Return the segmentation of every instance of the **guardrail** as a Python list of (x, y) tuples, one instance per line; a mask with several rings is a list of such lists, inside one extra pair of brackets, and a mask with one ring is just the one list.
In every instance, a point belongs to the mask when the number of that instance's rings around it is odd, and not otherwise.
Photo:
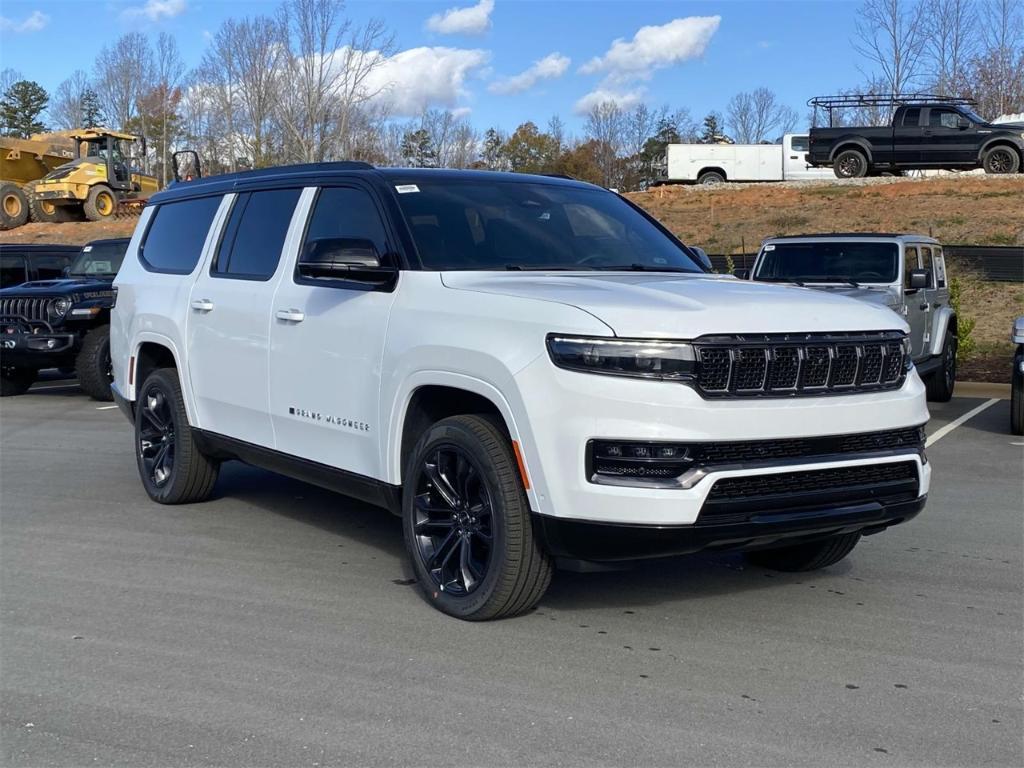
[[(951, 262), (948, 266), (951, 275), (955, 275), (958, 267), (969, 269), (987, 281), (1024, 283), (1024, 246), (991, 246), (949, 245), (943, 247), (947, 258)], [(753, 264), (756, 253), (734, 254), (731, 257), (736, 268), (750, 268)], [(716, 271), (726, 273), (727, 255), (710, 255), (711, 262)]]

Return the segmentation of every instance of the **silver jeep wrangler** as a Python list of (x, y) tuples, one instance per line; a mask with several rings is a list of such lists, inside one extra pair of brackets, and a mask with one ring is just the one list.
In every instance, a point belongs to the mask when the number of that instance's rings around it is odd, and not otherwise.
[(919, 374), (926, 383), (928, 400), (946, 402), (952, 397), (956, 376), (957, 318), (951, 305), (942, 245), (931, 237), (913, 234), (873, 234), (819, 234), (772, 238), (763, 242), (752, 269), (736, 271), (736, 276), (757, 281), (780, 282), (840, 293), (866, 301), (887, 306), (902, 316), (910, 326), (913, 359)]

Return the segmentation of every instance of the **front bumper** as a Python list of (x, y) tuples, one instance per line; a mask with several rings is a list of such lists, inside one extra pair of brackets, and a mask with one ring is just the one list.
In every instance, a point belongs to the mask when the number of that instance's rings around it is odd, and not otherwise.
[(625, 561), (707, 551), (741, 551), (803, 543), (831, 536), (858, 532), (865, 535), (879, 532), (890, 526), (910, 520), (925, 507), (926, 496), (912, 500), (892, 503), (877, 502), (821, 509), (801, 509), (758, 516), (747, 522), (732, 524), (675, 526), (649, 526), (601, 523), (538, 516), (536, 528), (547, 551), (556, 557), (593, 562)]
[(873, 432), (917, 426), (929, 420), (922, 381), (912, 370), (899, 390), (838, 396), (783, 399), (705, 400), (686, 385), (571, 372), (557, 369), (543, 357), (520, 371), (515, 378), (527, 418), (516, 420), (531, 486), (530, 499), (534, 512), (547, 517), (593, 523), (636, 526), (690, 526), (696, 523), (715, 483), (726, 478), (775, 475), (800, 470), (828, 470), (913, 461), (917, 476), (917, 497), (924, 497), (929, 491), (931, 469), (918, 452), (799, 460), (771, 465), (744, 465), (712, 470), (690, 488), (630, 487), (594, 484), (587, 476), (587, 443), (591, 440), (641, 440), (695, 443), (811, 437)]
[(68, 357), (74, 354), (77, 338), (75, 334), (44, 331), (37, 333), (6, 329), (0, 336), (0, 346), (5, 366), (43, 368), (54, 365), (54, 361)]

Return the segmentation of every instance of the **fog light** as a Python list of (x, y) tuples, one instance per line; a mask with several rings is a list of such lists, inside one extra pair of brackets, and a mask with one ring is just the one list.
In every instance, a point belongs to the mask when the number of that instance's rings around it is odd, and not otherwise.
[(689, 447), (684, 444), (671, 443), (637, 442), (595, 440), (589, 443), (587, 455), (587, 476), (593, 483), (597, 477), (639, 478), (650, 480), (669, 480), (682, 474), (693, 465), (693, 460), (688, 457)]

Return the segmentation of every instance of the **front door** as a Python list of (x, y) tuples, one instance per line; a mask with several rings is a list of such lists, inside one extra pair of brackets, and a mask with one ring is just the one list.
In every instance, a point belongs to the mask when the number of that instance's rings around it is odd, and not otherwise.
[(904, 300), (906, 319), (910, 326), (912, 357), (916, 361), (922, 357), (925, 348), (924, 339), (926, 334), (928, 313), (928, 305), (924, 290), (910, 288), (910, 271), (920, 268), (920, 257), (918, 245), (907, 245), (904, 251), (904, 268), (903, 272)]
[(946, 107), (929, 108), (928, 125), (924, 131), (925, 141), (923, 148), (928, 162), (945, 163), (952, 165), (973, 165), (977, 160), (978, 137), (976, 128), (972, 125), (966, 128), (960, 128), (960, 121), (964, 119), (959, 111)]
[[(396, 293), (348, 280), (300, 277), (293, 261), (280, 282), (271, 310), (270, 403), (277, 450), (368, 477), (383, 478), (381, 450), (385, 430), (379, 416), (382, 359), (389, 315)], [(394, 238), (386, 226), (378, 201), (371, 191), (353, 181), (352, 185), (307, 189), (304, 195), (313, 201), (298, 259), (316, 251), (317, 243), (340, 238), (371, 241), (380, 255), (394, 254)]]
[(230, 201), (231, 210), (208, 269), (204, 268), (191, 291), (188, 325), (189, 369), (199, 423), (204, 429), (263, 447), (273, 447), (274, 441), (269, 413), (268, 380), (268, 358), (271, 306), (279, 275), (282, 254), (301, 190), (295, 188), (235, 193)]

